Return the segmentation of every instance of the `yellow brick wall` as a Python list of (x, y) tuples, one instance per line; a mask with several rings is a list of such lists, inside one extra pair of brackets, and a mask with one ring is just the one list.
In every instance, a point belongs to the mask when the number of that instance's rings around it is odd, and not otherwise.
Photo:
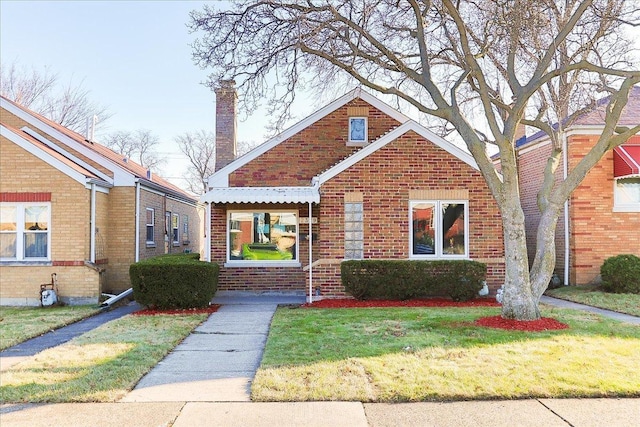
[(99, 286), (100, 278), (99, 272), (86, 266), (42, 266), (35, 268), (33, 266), (11, 267), (2, 266), (0, 276), (0, 305), (40, 305), (40, 284), (51, 283), (51, 273), (57, 273), (58, 292), (59, 298), (66, 303), (73, 304), (97, 304), (100, 296)]
[(39, 285), (50, 281), (50, 274), (56, 271), (60, 280), (64, 277), (64, 285), (60, 285), (60, 295), (64, 298), (88, 297), (97, 300), (100, 290), (98, 272), (84, 265), (84, 261), (89, 258), (90, 208), (90, 191), (81, 184), (1, 136), (0, 144), (0, 191), (4, 193), (51, 193), (51, 262), (49, 266), (19, 265), (7, 263), (0, 266), (0, 300), (5, 301), (9, 298), (38, 298)]
[(135, 187), (115, 187), (110, 189), (108, 211), (108, 223), (107, 257), (109, 261), (106, 272), (105, 283), (105, 291), (112, 293), (118, 293), (131, 287), (129, 277), (129, 267), (135, 260)]
[[(186, 249), (195, 252), (200, 251), (200, 232), (201, 228), (200, 215), (196, 207), (186, 203), (152, 192), (142, 189), (140, 195), (140, 259), (144, 259), (168, 253), (184, 252)], [(169, 212), (179, 214), (179, 245), (173, 244), (171, 235), (167, 236), (168, 240), (165, 239), (165, 212)], [(154, 236), (154, 245), (147, 244), (146, 239), (146, 208), (153, 208), (155, 217)], [(185, 214), (188, 218), (188, 232), (185, 236), (183, 226)], [(171, 224), (169, 221), (169, 231), (171, 228)]]

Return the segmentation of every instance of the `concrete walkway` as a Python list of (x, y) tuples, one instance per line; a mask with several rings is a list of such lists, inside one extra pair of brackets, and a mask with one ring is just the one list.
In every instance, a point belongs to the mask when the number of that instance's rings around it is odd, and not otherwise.
[(25, 359), (49, 348), (63, 344), (72, 339), (78, 336), (96, 328), (106, 323), (138, 310), (142, 307), (137, 302), (131, 302), (127, 304), (119, 306), (109, 310), (106, 309), (95, 315), (23, 342), (0, 352), (0, 371), (7, 369)]
[(195, 402), (249, 402), (251, 383), (260, 364), (272, 317), (279, 305), (304, 303), (304, 296), (248, 296), (223, 294), (212, 301), (223, 306), (214, 313), (143, 378), (131, 392), (123, 398), (122, 402), (190, 401)]
[(640, 317), (620, 313), (613, 311), (603, 309), (589, 306), (573, 302), (542, 295), (540, 302), (546, 304), (561, 308), (566, 308), (590, 312), (619, 321), (633, 324), (640, 325)]

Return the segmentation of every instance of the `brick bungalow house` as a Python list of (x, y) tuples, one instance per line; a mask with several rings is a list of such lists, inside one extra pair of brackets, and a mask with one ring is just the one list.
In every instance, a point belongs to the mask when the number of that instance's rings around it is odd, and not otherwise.
[[(565, 207), (566, 216), (561, 215), (556, 232), (556, 273), (566, 284), (577, 285), (598, 283), (601, 264), (609, 257), (621, 254), (634, 254), (640, 256), (640, 136), (635, 135), (624, 144), (606, 153), (571, 196)], [(522, 205), (525, 213), (529, 259), (534, 260), (536, 234), (540, 218), (536, 202), (536, 196), (542, 182), (542, 171), (553, 146), (545, 133), (540, 132), (527, 138), (522, 138), (517, 145)], [(598, 108), (579, 117), (566, 131), (566, 155), (556, 173), (556, 181), (561, 180), (595, 144), (604, 126), (604, 109), (607, 103), (605, 98)], [(640, 123), (640, 87), (634, 87), (619, 122), (620, 126), (634, 126)]]
[(231, 82), (225, 82), (216, 92), (217, 171), (208, 179), (209, 191), (200, 198), (206, 205), (207, 233), (205, 247), (206, 259), (221, 265), (219, 291), (278, 292), (304, 292), (313, 299), (345, 295), (340, 278), (340, 263), (346, 259), (472, 259), (488, 264), (488, 284), (493, 291), (504, 282), (504, 257), (500, 214), (474, 160), (470, 155), (359, 88), (351, 91), (235, 161), (236, 92)]
[(0, 98), (0, 305), (40, 305), (40, 285), (51, 282), (53, 272), (57, 275), (59, 298), (64, 302), (74, 304), (98, 302), (101, 293), (119, 293), (131, 287), (127, 270), (132, 262), (168, 252), (200, 251), (200, 223), (198, 202), (193, 197), (139, 165), (101, 145), (4, 98)]

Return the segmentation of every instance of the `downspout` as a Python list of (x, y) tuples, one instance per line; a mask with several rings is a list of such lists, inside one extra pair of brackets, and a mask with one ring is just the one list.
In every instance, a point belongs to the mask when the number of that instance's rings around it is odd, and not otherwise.
[(205, 255), (205, 259), (207, 262), (211, 262), (211, 202), (206, 203), (205, 224), (205, 250), (206, 254)]
[(308, 225), (309, 231), (308, 229), (309, 253), (309, 295), (308, 302), (313, 304), (313, 276), (312, 269), (313, 271), (312, 262), (313, 264), (312, 248), (312, 201), (308, 201), (308, 221), (309, 219)]
[(140, 226), (139, 222), (140, 210), (140, 184), (139, 180), (136, 180), (135, 208), (135, 262), (139, 262), (140, 242)]
[[(570, 254), (569, 235), (569, 202), (568, 199), (564, 202), (564, 274), (564, 285), (569, 286), (569, 265), (570, 267), (569, 258)], [(563, 179), (566, 181), (568, 174), (568, 155), (567, 151), (568, 147), (566, 133), (562, 132), (563, 154)]]
[(96, 260), (96, 203), (96, 184), (91, 182), (91, 189), (90, 196), (91, 200), (90, 203), (90, 262), (95, 264)]

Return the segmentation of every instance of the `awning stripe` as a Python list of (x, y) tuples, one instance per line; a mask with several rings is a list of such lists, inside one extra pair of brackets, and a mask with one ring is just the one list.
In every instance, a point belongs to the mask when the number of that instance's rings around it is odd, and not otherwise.
[(230, 188), (227, 187), (223, 188), (213, 188), (201, 197), (202, 202), (217, 203), (316, 203), (320, 203), (320, 197), (318, 189), (314, 187), (232, 187)]
[(614, 174), (615, 178), (640, 175), (640, 145), (634, 145), (626, 144), (616, 147), (614, 150)]

